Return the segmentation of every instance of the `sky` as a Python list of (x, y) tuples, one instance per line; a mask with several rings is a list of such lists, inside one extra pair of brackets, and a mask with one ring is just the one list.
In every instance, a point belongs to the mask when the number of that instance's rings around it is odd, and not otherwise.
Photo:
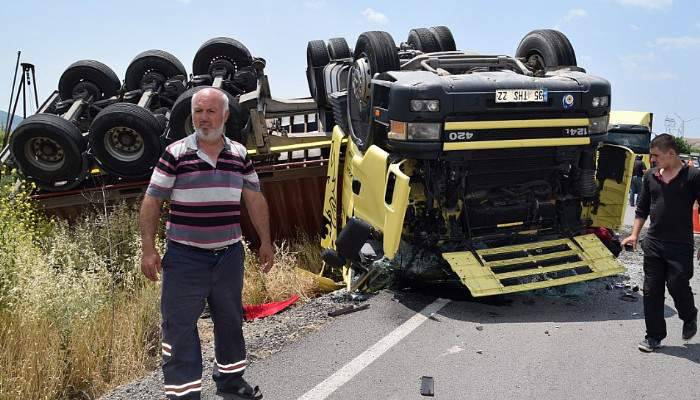
[(254, 56), (265, 58), (273, 97), (304, 97), (309, 95), (305, 74), (307, 41), (345, 36), (352, 49), (358, 36), (364, 31), (381, 30), (389, 32), (397, 43), (405, 41), (411, 28), (445, 25), (452, 30), (458, 49), (471, 50), (484, 54), (513, 55), (521, 38), (533, 29), (555, 28), (567, 35), (574, 47), (579, 65), (592, 74), (608, 79), (612, 86), (611, 104), (614, 110), (650, 111), (654, 113), (654, 131), (681, 134), (682, 126), (686, 137), (700, 137), (700, 4), (694, 0), (669, 0), (509, 1), (346, 1), (322, 0), (282, 1), (227, 1), (215, 2), (199, 0), (45, 1), (29, 0), (0, 2), (2, 21), (0, 47), (0, 111), (8, 108), (17, 51), (22, 50), (22, 61), (35, 64), (40, 103), (56, 88), (60, 76), (67, 66), (80, 59), (95, 59), (108, 65), (122, 78), (129, 63), (137, 53), (151, 49), (161, 49), (178, 56), (190, 74), (192, 58), (201, 44), (212, 37), (228, 36), (243, 42)]

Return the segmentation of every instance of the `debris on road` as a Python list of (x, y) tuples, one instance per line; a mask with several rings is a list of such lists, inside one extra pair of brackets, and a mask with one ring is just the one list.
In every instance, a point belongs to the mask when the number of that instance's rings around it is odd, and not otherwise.
[(434, 381), (433, 377), (426, 376), (422, 376), (421, 379), (421, 383), (420, 394), (423, 396), (434, 397)]
[(484, 328), (483, 325), (477, 325), (476, 328), (476, 330), (481, 331), (483, 331)]
[(638, 297), (631, 293), (632, 292), (628, 292), (620, 296), (620, 300), (631, 302), (636, 302), (638, 301)]
[(365, 304), (361, 305), (353, 305), (342, 308), (332, 311), (328, 312), (328, 316), (333, 317), (335, 317), (355, 312), (367, 309), (369, 308), (369, 304)]
[(350, 296), (353, 301), (357, 301), (359, 302), (364, 301), (368, 299), (368, 296), (365, 294), (357, 292), (353, 292)]

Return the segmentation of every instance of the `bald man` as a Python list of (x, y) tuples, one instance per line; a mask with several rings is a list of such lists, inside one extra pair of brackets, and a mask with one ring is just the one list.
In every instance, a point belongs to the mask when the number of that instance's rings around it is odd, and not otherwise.
[[(140, 220), (143, 253), (142, 270), (146, 277), (155, 282), (162, 275), (161, 315), (164, 388), (168, 399), (200, 399), (202, 368), (202, 361), (197, 321), (208, 301), (214, 326), (215, 350), (213, 377), (219, 393), (235, 399), (262, 399), (260, 388), (249, 385), (242, 377), (247, 364), (242, 327), (243, 315), (242, 298), (244, 257), (240, 224), (241, 200), (245, 201), (252, 222), (261, 240), (259, 252), (260, 264), (264, 272), (268, 272), (274, 259), (269, 230), (269, 214), (266, 201), (262, 194), (257, 174), (244, 146), (224, 136), (224, 126), (229, 116), (228, 95), (219, 89), (205, 87), (192, 97), (192, 119), (195, 130), (193, 134), (168, 146), (154, 170), (141, 207)], [(167, 248), (162, 260), (156, 248), (154, 240), (163, 204), (168, 199), (170, 203), (169, 216), (166, 226)]]

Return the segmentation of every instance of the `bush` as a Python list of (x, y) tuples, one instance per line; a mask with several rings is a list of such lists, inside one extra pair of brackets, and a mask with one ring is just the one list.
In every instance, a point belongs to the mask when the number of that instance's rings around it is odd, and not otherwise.
[(37, 399), (95, 398), (109, 388), (140, 376), (157, 365), (159, 358), (159, 286), (146, 283), (140, 272), (140, 239), (135, 208), (122, 204), (101, 212), (89, 212), (73, 223), (48, 219), (36, 210), (28, 194), (29, 187), (5, 170), (0, 183), (0, 322), (0, 399), (30, 398)]
[(678, 147), (680, 154), (689, 154), (694, 151), (693, 150), (691, 146), (685, 138), (676, 136), (677, 137), (674, 137), (676, 144)]
[[(142, 376), (160, 364), (160, 316), (159, 312), (160, 286), (147, 281), (140, 272), (141, 251), (137, 209), (135, 205), (122, 204), (85, 213), (71, 222), (49, 219), (37, 211), (28, 194), (31, 186), (23, 183), (10, 171), (3, 171), (0, 177), (0, 344), (0, 399), (71, 399), (96, 398), (111, 388)], [(301, 266), (313, 271), (320, 269), (317, 240), (303, 238), (290, 244), (282, 243), (277, 246), (273, 270), (267, 276), (260, 273), (256, 256), (246, 247), (244, 301), (249, 304), (282, 300), (296, 293), (307, 299), (315, 290), (314, 279), (295, 273), (295, 267)], [(158, 238), (157, 246), (163, 250), (163, 242)]]

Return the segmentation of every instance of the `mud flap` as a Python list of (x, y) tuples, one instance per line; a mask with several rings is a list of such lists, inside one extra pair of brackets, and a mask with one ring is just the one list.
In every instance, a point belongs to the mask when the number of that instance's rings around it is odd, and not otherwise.
[(624, 218), (628, 200), (628, 196), (630, 188), (635, 155), (631, 150), (623, 146), (605, 144), (598, 151), (596, 178), (601, 189), (599, 195), (599, 204), (592, 209), (584, 210), (584, 217), (588, 212), (594, 226), (605, 227), (616, 230), (624, 223)]
[(443, 253), (443, 257), (474, 297), (478, 297), (518, 292), (569, 284), (622, 273), (625, 269), (595, 235), (590, 234), (575, 237), (571, 239), (562, 239), (467, 252), (459, 252)]

